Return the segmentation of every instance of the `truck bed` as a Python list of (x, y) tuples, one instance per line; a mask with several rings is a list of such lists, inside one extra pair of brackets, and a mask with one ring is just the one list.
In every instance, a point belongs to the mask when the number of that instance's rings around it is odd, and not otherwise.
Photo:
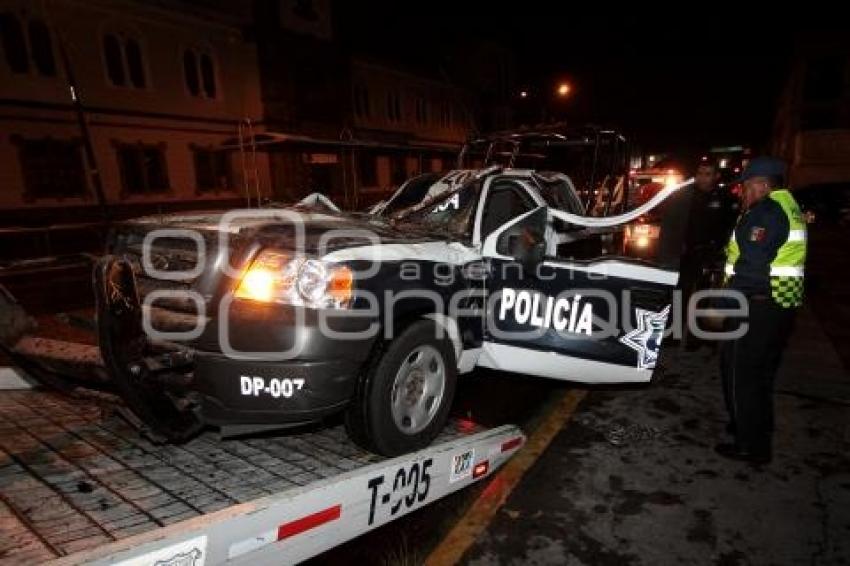
[[(0, 392), (0, 563), (35, 563), (84, 551), (253, 500), (310, 484), (384, 460), (351, 444), (341, 425), (296, 432), (278, 432), (250, 438), (224, 440), (211, 430), (183, 445), (156, 445), (148, 441), (116, 413), (119, 401), (108, 394), (90, 392), (71, 397), (37, 389)], [(435, 443), (449, 441), (482, 430), (464, 422), (451, 422)]]

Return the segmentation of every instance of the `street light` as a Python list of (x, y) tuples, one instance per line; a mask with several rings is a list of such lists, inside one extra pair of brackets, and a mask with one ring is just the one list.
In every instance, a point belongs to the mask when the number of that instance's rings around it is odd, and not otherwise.
[(561, 82), (558, 86), (556, 91), (558, 96), (562, 98), (568, 96), (571, 91), (571, 87), (567, 82)]
[(527, 98), (529, 93), (528, 92), (527, 90), (521, 90), (519, 94), (520, 98)]

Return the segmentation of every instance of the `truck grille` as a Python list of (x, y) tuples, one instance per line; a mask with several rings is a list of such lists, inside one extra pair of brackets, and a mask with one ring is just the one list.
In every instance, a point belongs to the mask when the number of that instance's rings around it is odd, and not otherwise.
[[(202, 297), (204, 310), (209, 312), (210, 302), (219, 280), (210, 276), (208, 265), (198, 269), (198, 262), (205, 260), (197, 253), (195, 241), (184, 238), (159, 237), (155, 241), (147, 253), (153, 272), (146, 269), (143, 262), (144, 242), (147, 230), (125, 225), (117, 230), (111, 246), (112, 253), (129, 261), (134, 271), (140, 301), (144, 302), (145, 298), (155, 291), (194, 291)], [(154, 329), (166, 332), (184, 332), (195, 328), (200, 314), (195, 301), (190, 296), (158, 297), (148, 310)], [(205, 237), (206, 259), (211, 262), (215, 256), (219, 238), (209, 236)], [(162, 276), (166, 274), (179, 274), (183, 272), (188, 275), (176, 279)], [(188, 276), (192, 272), (198, 275)]]

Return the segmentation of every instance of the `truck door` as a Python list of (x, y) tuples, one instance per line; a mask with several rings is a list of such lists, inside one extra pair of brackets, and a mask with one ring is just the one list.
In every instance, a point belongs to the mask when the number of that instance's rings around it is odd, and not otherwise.
[[(622, 257), (604, 256), (588, 260), (578, 260), (547, 256), (546, 237), (552, 236), (546, 207), (537, 207), (506, 222), (488, 234), (482, 234), (482, 254), (488, 264), (487, 291), (488, 299), (482, 352), (478, 363), (485, 367), (551, 378), (590, 383), (646, 382), (650, 380), (656, 366), (678, 276), (677, 270), (658, 268), (646, 262)], [(485, 217), (481, 224), (487, 227), (489, 220)]]

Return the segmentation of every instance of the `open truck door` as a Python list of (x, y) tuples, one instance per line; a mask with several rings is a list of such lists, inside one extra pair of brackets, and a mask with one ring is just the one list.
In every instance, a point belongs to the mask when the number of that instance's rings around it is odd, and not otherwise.
[[(591, 230), (607, 223), (610, 227), (636, 213), (606, 219), (583, 219), (544, 207), (539, 207), (507, 222), (487, 236), (483, 243), (482, 254), (488, 263), (487, 293), (488, 299), (482, 352), (478, 363), (485, 367), (551, 378), (590, 383), (648, 382), (653, 375), (673, 302), (673, 293), (678, 281), (678, 258), (672, 258), (662, 266), (637, 259), (610, 255), (581, 260), (550, 254), (553, 247), (546, 240), (555, 236), (548, 227), (554, 218), (569, 222), (592, 224)], [(670, 230), (665, 236), (681, 242), (684, 227)], [(686, 204), (673, 213), (685, 215), (687, 200)]]

